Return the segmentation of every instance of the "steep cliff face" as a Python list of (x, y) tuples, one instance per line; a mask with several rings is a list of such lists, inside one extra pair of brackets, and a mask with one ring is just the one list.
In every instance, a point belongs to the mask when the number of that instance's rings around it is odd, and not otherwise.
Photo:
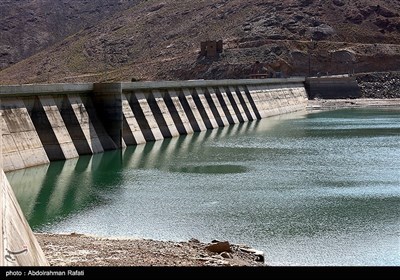
[[(63, 23), (48, 26), (71, 26), (68, 32), (60, 30), (71, 35), (45, 43), (50, 47), (0, 72), (0, 83), (109, 81), (138, 79), (155, 80), (242, 78), (248, 77), (255, 61), (260, 61), (267, 72), (287, 76), (300, 75), (335, 74), (359, 72), (398, 70), (400, 63), (400, 2), (396, 0), (362, 1), (322, 0), (297, 0), (267, 1), (255, 0), (243, 1), (239, 0), (179, 1), (168, 0), (106, 1), (65, 1), (61, 4), (83, 2), (88, 8), (86, 13), (71, 12), (69, 17), (54, 16)], [(200, 56), (200, 42), (206, 40), (223, 40), (223, 53), (213, 58)], [(37, 53), (37, 48), (26, 43), (12, 42), (8, 51), (2, 51), (0, 55), (8, 57), (10, 52), (26, 48), (26, 52)], [(40, 33), (52, 39), (53, 33), (49, 31)], [(97, 9), (90, 6), (92, 2), (97, 2)], [(28, 40), (36, 42), (35, 35)], [(113, 2), (115, 6), (107, 6), (108, 2)], [(50, 1), (29, 1), (35, 3)], [(13, 1), (6, 1), (10, 6)], [(30, 2), (25, 0), (17, 2)]]

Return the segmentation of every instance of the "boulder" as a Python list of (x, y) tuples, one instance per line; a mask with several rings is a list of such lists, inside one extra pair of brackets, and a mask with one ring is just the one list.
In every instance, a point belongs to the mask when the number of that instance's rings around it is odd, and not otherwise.
[(231, 244), (227, 241), (225, 241), (221, 242), (212, 243), (209, 245), (205, 248), (211, 252), (217, 253), (219, 254), (223, 252), (232, 252), (230, 245)]
[(321, 24), (318, 26), (309, 28), (310, 30), (311, 36), (313, 40), (322, 40), (327, 38), (335, 34), (336, 33), (334, 29), (330, 26), (326, 24)]
[(264, 252), (262, 251), (250, 248), (240, 248), (241, 251), (249, 253), (254, 254), (255, 258), (256, 261), (260, 262), (264, 262), (265, 260), (264, 256)]
[(194, 243), (200, 243), (200, 241), (198, 239), (192, 238), (189, 240), (189, 242)]
[(343, 0), (333, 0), (333, 4), (337, 6), (344, 6), (345, 5), (345, 1)]

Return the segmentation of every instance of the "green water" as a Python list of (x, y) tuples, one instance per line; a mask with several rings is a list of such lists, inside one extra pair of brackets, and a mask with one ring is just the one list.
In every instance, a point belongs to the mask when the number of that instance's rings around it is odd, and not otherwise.
[(245, 244), (264, 251), (267, 263), (273, 265), (341, 265), (396, 266), (400, 264), (400, 110), (347, 109), (327, 112), (295, 114), (246, 123), (128, 148), (123, 151), (113, 151), (6, 174), (31, 225), (37, 231), (60, 232), (76, 232), (107, 236), (128, 236), (167, 240), (185, 241), (193, 237), (205, 242), (216, 239)]

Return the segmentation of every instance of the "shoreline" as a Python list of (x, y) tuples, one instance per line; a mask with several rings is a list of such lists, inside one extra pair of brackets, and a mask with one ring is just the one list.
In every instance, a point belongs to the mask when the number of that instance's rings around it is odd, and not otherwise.
[(356, 108), (400, 108), (400, 98), (383, 99), (369, 98), (359, 98), (355, 99), (320, 99), (308, 100), (307, 111), (311, 112), (315, 110), (331, 110), (335, 109)]
[(74, 233), (68, 234), (34, 233), (43, 250), (45, 255), (51, 266), (68, 266), (72, 267), (91, 266), (95, 267), (105, 266), (150, 267), (154, 266), (191, 267), (229, 267), (233, 266), (262, 267), (266, 266), (263, 252), (242, 244), (231, 244), (226, 241), (213, 241), (209, 243), (204, 243), (192, 238), (188, 241), (176, 242), (137, 238), (123, 238), (101, 237)]

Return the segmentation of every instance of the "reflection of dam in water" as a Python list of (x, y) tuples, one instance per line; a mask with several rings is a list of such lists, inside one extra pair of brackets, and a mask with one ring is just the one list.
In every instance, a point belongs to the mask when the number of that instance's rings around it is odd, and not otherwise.
[(85, 84), (69, 84), (0, 86), (1, 110), (2, 115), (4, 171), (10, 171), (48, 163), (52, 161), (71, 159), (83, 155), (89, 155), (159, 140), (261, 119), (272, 116), (298, 111), (305, 110), (308, 100), (304, 85), (304, 78), (286, 78), (288, 79), (197, 81)]
[[(286, 265), (398, 265), (399, 183), (399, 110), (353, 109), (308, 114), (304, 113), (288, 114), (158, 141), (62, 162), (53, 162), (48, 165), (7, 173), (15, 191), (35, 230), (57, 233), (69, 233), (74, 232), (113, 237), (124, 236), (179, 241), (195, 238), (204, 241), (215, 239), (245, 244), (266, 252), (267, 263)], [(29, 189), (25, 181), (34, 181), (42, 187)]]
[[(175, 161), (180, 158), (187, 160), (191, 155), (199, 153), (203, 142), (245, 135), (250, 131), (256, 131), (260, 124), (260, 120), (238, 124), (224, 128), (209, 130), (184, 136), (166, 139), (148, 143), (143, 145), (131, 146), (121, 150), (89, 155), (63, 161), (58, 161), (48, 164), (10, 172), (6, 173), (9, 181), (31, 226), (35, 228), (46, 223), (51, 223), (64, 218), (70, 214), (107, 201), (107, 192), (115, 192), (123, 180), (128, 181), (135, 178), (125, 178), (117, 171), (123, 168), (136, 169), (156, 169), (171, 172), (208, 173), (212, 172), (221, 173), (236, 173), (245, 172), (244, 167), (226, 164), (222, 165), (217, 162), (203, 167), (196, 164), (196, 159), (193, 159), (193, 164), (182, 167), (177, 166), (171, 167), (168, 163), (173, 156)], [(267, 121), (263, 121), (263, 129), (274, 126), (277, 120), (286, 118), (286, 115), (272, 117)], [(204, 157), (213, 160), (214, 155), (206, 150)]]
[[(71, 84), (0, 86), (0, 125), (2, 129), (1, 157), (5, 159), (2, 167), (5, 171), (22, 170), (8, 174), (32, 226), (40, 228), (44, 223), (53, 224), (69, 215), (78, 215), (81, 210), (89, 210), (108, 203), (119, 192), (124, 193), (126, 186), (120, 183), (135, 181), (138, 174), (120, 171), (127, 165), (134, 170), (156, 169), (162, 173), (218, 175), (247, 174), (249, 170), (246, 164), (236, 164), (249, 155), (237, 153), (237, 159), (229, 162), (219, 162), (223, 155), (212, 149), (199, 156), (199, 147), (204, 147), (203, 141), (223, 139), (232, 135), (239, 136), (264, 118), (304, 110), (308, 101), (302, 77), (287, 79), (200, 81), (91, 84)], [(5, 231), (5, 240), (9, 237), (21, 245), (20, 237), (27, 234), (31, 237), (32, 257), (38, 260), (43, 257), (32, 233), (19, 211), (17, 203), (10, 213), (4, 206), (1, 213), (6, 222), (1, 221), (3, 229), (13, 220), (18, 222), (16, 227), (8, 227)], [(183, 160), (189, 159), (190, 163), (183, 164), (178, 159), (173, 166), (169, 163), (176, 157)], [(130, 214), (120, 210), (114, 219), (118, 220)], [(2, 176), (2, 191), (10, 188), (6, 179)], [(140, 144), (163, 139), (169, 139), (145, 145)], [(206, 164), (196, 161), (204, 155)], [(32, 264), (32, 262), (20, 259), (18, 263)], [(13, 201), (12, 191), (5, 198)], [(229, 153), (237, 152), (237, 148), (224, 151)], [(190, 135), (183, 138), (171, 138), (179, 135)], [(204, 205), (218, 205), (216, 201)], [(23, 177), (28, 178), (29, 183), (24, 183)], [(120, 149), (118, 152), (100, 153)], [(257, 150), (247, 149), (251, 154)], [(107, 222), (96, 224), (107, 226)], [(162, 197), (156, 203), (164, 202)], [(242, 125), (250, 120), (255, 122)], [(207, 130), (200, 135), (195, 133)], [(34, 166), (39, 168), (25, 169)]]
[[(107, 183), (116, 180), (117, 175), (111, 171), (116, 168), (121, 168), (121, 153), (107, 153), (105, 154), (97, 154), (93, 156), (82, 156), (78, 158), (62, 161), (53, 162), (48, 165), (44, 165), (6, 173), (23, 210), (31, 226), (34, 227), (44, 221), (53, 221), (64, 217), (75, 210), (84, 208), (100, 198), (96, 196), (97, 191), (113, 187)], [(109, 171), (112, 176), (107, 176)], [(96, 192), (92, 190), (96, 187)]]

